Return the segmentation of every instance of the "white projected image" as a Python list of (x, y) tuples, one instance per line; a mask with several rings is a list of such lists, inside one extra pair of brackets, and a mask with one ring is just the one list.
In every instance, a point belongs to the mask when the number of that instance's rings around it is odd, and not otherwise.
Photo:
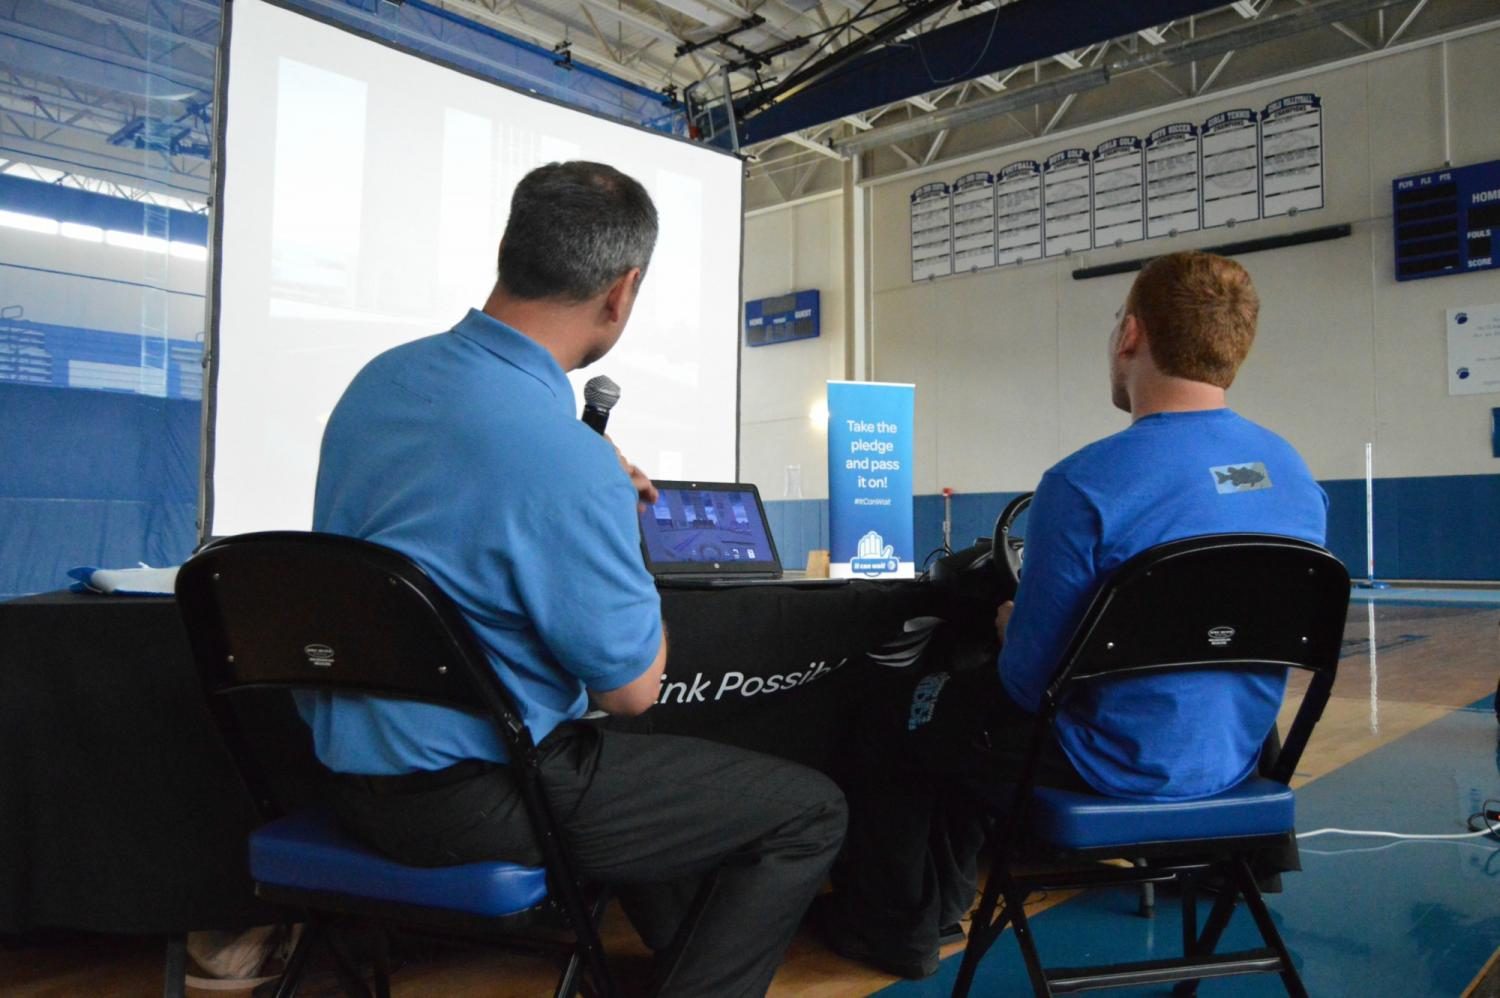
[(347, 383), (367, 360), (391, 346), (445, 330), (486, 299), (495, 278), (496, 256), (514, 187), (529, 170), (550, 161), (584, 158), (608, 163), (638, 179), (651, 193), (661, 220), (657, 247), (629, 327), (619, 345), (597, 365), (572, 375), (576, 390), (593, 374), (609, 374), (624, 390), (608, 426), (624, 452), (656, 477), (732, 480), (735, 476), (741, 193), (740, 164), (731, 157), (515, 93), (257, 0), (236, 0), (230, 48), (222, 238), (213, 533), (309, 526), (318, 448), (324, 422)]

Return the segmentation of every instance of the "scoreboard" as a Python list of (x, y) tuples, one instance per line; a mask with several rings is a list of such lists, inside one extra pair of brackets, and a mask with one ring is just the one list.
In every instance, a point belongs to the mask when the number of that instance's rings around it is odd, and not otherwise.
[(1393, 181), (1396, 279), (1407, 281), (1497, 268), (1495, 232), (1500, 232), (1500, 160), (1399, 178)]
[(818, 337), (820, 333), (820, 293), (816, 290), (807, 290), (774, 297), (748, 301), (745, 305), (745, 344), (754, 347), (776, 344), (794, 340)]

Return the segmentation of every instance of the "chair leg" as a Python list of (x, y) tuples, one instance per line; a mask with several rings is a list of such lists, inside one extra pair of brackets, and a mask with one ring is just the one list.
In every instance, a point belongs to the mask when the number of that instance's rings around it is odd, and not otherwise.
[(174, 934), (167, 937), (165, 950), (163, 998), (183, 998), (185, 991), (185, 982), (187, 967), (186, 935), (182, 934)]
[(1182, 935), (1184, 956), (1189, 957), (1196, 955), (1198, 944), (1197, 915), (1197, 887), (1196, 878), (1190, 873), (1181, 876), (1178, 881), (1181, 887), (1181, 909)]
[(1005, 894), (1007, 907), (1032, 985), (1034, 995), (1038, 998), (1050, 998), (1053, 993), (1047, 980), (1024, 909), (1025, 894), (1015, 889), (1013, 884), (1008, 884)]
[(1265, 942), (1277, 953), (1283, 968), (1280, 976), (1289, 995), (1293, 998), (1307, 998), (1307, 991), (1293, 964), (1291, 955), (1273, 921), (1248, 864), (1243, 857), (1236, 857), (1233, 870), (1247, 905)]
[[(554, 991), (554, 998), (574, 998), (583, 982), (582, 973), (584, 958), (584, 952), (581, 945), (575, 945), (568, 957)], [(611, 899), (610, 893), (602, 888), (588, 912), (589, 922), (596, 934), (599, 925)], [(595, 987), (599, 986), (600, 981), (595, 980)]]
[[(1218, 894), (1202, 932), (1198, 937), (1192, 949), (1194, 955), (1205, 956), (1213, 953), (1232, 916), (1239, 892), (1227, 883), (1224, 889)], [(1175, 998), (1190, 998), (1195, 995), (1200, 982), (1195, 979), (1181, 982), (1174, 986), (1172, 993)]]
[(343, 938), (337, 926), (330, 926), (325, 933), (325, 942), (334, 960), (334, 971), (347, 998), (370, 998), (369, 990), (366, 986), (360, 973), (357, 964), (351, 957), (345, 947)]
[[(968, 938), (959, 973), (952, 992), (952, 998), (967, 998), (979, 963), (993, 942), (1003, 930), (1011, 915), (1009, 908), (995, 920), (995, 913), (1001, 889), (1001, 876), (998, 868), (993, 868), (987, 878), (979, 907), (971, 920)], [(996, 856), (995, 863), (1001, 862)]]
[(322, 932), (322, 926), (310, 918), (304, 920), (304, 928), (286, 964), (274, 994), (274, 998), (295, 998), (306, 964), (308, 956)]
[(390, 936), (385, 926), (377, 924), (372, 927), (372, 959), (374, 974), (374, 998), (391, 998), (390, 990), (391, 986)]
[[(1140, 884), (1140, 895), (1138, 913), (1142, 918), (1154, 918), (1155, 912), (1155, 885), (1149, 882)], [(1135, 859), (1134, 866), (1139, 869), (1144, 868), (1148, 865), (1146, 859)]]

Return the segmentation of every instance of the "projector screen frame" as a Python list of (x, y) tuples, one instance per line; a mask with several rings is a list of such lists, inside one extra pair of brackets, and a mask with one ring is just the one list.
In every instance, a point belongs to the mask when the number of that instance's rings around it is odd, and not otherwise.
[[(216, 443), (220, 310), (222, 279), (223, 200), (226, 178), (225, 162), (229, 111), (230, 44), (236, 0), (223, 0), (215, 68), (211, 172), (212, 190), (208, 205), (208, 282), (205, 305), (206, 324), (201, 417), (197, 527), (199, 548), (213, 539), (215, 447)], [(291, 0), (255, 0), (481, 82), (534, 100), (732, 159), (740, 164), (739, 260), (736, 312), (734, 464), (736, 481), (739, 477), (741, 443), (743, 343), (738, 333), (743, 299), (744, 267), (744, 158), (736, 153), (579, 106), (489, 77), (484, 74), (306, 8)]]

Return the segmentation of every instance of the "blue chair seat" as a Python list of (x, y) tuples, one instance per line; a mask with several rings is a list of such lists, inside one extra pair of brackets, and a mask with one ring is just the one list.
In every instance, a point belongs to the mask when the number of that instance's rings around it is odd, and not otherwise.
[(1065, 850), (1080, 850), (1123, 845), (1221, 838), (1238, 838), (1285, 833), (1294, 829), (1295, 808), (1293, 792), (1283, 784), (1254, 775), (1233, 788), (1213, 797), (1184, 801), (1139, 801), (1042, 787), (1035, 790), (1030, 815), (1032, 829), (1039, 838)]
[(485, 862), (430, 868), (405, 866), (387, 859), (343, 832), (330, 809), (312, 808), (274, 821), (252, 832), (249, 841), (250, 872), (255, 881), (270, 886), (342, 895), (370, 900), (433, 908), (487, 917), (513, 915), (542, 904), (547, 897), (546, 870), (507, 862)]

